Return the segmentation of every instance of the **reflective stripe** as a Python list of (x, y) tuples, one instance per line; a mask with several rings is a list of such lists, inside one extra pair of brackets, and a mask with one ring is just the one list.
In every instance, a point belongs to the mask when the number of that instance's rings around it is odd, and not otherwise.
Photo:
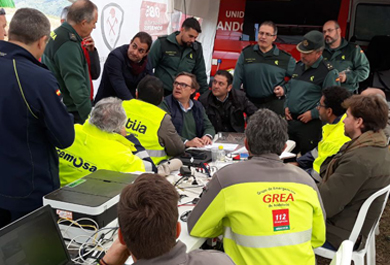
[(253, 236), (241, 235), (233, 232), (230, 227), (225, 227), (225, 232), (223, 236), (234, 241), (238, 245), (245, 247), (256, 248), (266, 248), (288, 246), (301, 244), (311, 240), (312, 229), (307, 230), (299, 232), (291, 233), (281, 234), (266, 236)]
[(316, 159), (318, 158), (318, 151), (317, 147), (315, 148), (311, 151), (311, 154), (315, 160)]
[(311, 172), (311, 175), (314, 180), (318, 183), (320, 183), (322, 179), (320, 176), (318, 172), (313, 169)]
[(166, 152), (164, 151), (166, 150), (146, 150), (150, 157), (163, 157), (167, 156)]
[(145, 167), (145, 171), (153, 171), (153, 168), (151, 162), (150, 162), (143, 160), (143, 163)]
[(149, 156), (148, 151), (147, 153), (144, 149), (143, 151), (137, 152), (135, 155), (142, 159), (150, 157)]

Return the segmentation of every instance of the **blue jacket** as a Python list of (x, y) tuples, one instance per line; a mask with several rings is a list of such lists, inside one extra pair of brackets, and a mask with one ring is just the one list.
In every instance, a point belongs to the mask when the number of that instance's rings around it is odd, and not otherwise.
[(12, 43), (0, 41), (0, 77), (1, 83), (0, 88), (1, 92), (0, 101), (0, 166), (1, 170), (0, 181), (0, 208), (12, 211), (32, 211), (42, 205), (42, 197), (60, 186), (58, 171), (58, 157), (55, 147), (65, 148), (71, 145), (74, 139), (73, 117), (67, 111), (61, 100), (58, 84), (53, 74), (42, 64), (38, 61), (25, 49)]
[[(110, 97), (117, 97), (123, 100), (129, 100), (135, 97), (135, 91), (139, 82), (147, 75), (153, 75), (151, 60), (148, 60), (145, 68), (143, 72), (137, 76), (132, 73), (132, 67), (130, 64), (130, 60), (127, 55), (129, 45), (124, 45), (115, 49), (109, 54), (105, 63), (102, 77), (101, 82), (94, 102), (97, 102), (103, 98)], [(149, 59), (147, 57), (142, 60)]]

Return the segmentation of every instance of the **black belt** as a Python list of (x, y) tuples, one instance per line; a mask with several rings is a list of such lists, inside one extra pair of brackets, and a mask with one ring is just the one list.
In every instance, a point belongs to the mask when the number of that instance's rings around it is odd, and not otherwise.
[(278, 97), (274, 94), (271, 95), (267, 97), (258, 98), (250, 97), (248, 95), (248, 99), (253, 103), (258, 104), (262, 104), (267, 103), (274, 100), (279, 99), (283, 99), (284, 97), (285, 96), (279, 97)]

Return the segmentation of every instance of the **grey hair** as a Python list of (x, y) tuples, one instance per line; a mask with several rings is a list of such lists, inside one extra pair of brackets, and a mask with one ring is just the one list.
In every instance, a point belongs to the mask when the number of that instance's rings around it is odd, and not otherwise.
[(89, 123), (95, 126), (103, 131), (110, 133), (120, 133), (126, 122), (127, 116), (126, 118), (126, 113), (122, 105), (122, 101), (120, 99), (112, 97), (108, 97), (110, 98), (105, 98), (99, 101), (95, 106), (92, 111), (90, 116)]
[(67, 17), (69, 10), (70, 6), (65, 6), (67, 7), (64, 7), (61, 13), (60, 18), (62, 20), (67, 21)]
[(71, 5), (68, 11), (67, 18), (68, 23), (73, 24), (79, 24), (84, 20), (86, 20), (89, 24), (94, 18), (94, 11), (97, 10), (97, 6), (89, 0), (79, 0), (77, 1)]
[(19, 8), (15, 13), (10, 23), (9, 30), (9, 41), (18, 41), (28, 45), (33, 43), (45, 36), (49, 37), (50, 33), (50, 23), (47, 17), (41, 12), (35, 9), (29, 8)]
[(270, 110), (266, 109), (260, 109), (250, 117), (247, 127), (245, 131), (245, 135), (247, 139), (249, 150), (253, 155), (258, 155), (272, 153), (279, 155), (282, 153), (285, 144), (288, 139), (287, 128), (287, 122), (274, 112)]

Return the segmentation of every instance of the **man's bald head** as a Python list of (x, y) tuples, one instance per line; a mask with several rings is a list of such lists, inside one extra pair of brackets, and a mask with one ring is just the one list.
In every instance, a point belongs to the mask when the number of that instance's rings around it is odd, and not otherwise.
[(372, 95), (377, 95), (383, 97), (386, 101), (386, 96), (383, 90), (376, 88), (368, 87), (370, 88), (368, 88), (363, 91), (362, 91), (361, 95), (365, 96)]

